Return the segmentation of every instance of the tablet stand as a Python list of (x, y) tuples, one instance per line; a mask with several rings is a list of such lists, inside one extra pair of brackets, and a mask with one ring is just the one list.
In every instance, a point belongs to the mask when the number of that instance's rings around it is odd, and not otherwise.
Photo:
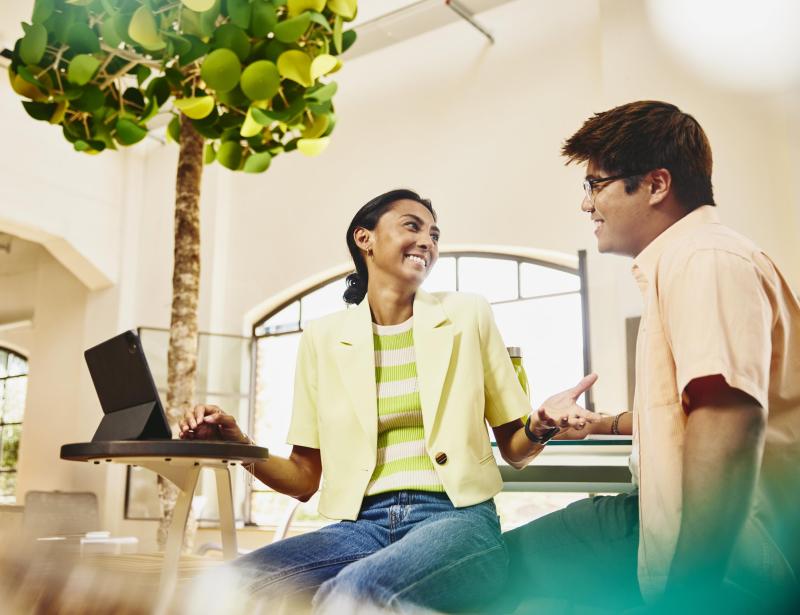
[(104, 441), (170, 439), (172, 435), (164, 422), (157, 402), (149, 402), (135, 406), (115, 411), (105, 414), (93, 437), (92, 442)]

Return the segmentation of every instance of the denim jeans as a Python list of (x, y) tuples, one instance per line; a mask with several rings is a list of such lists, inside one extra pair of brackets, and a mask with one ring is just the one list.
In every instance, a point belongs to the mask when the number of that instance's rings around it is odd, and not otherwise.
[(357, 521), (342, 521), (313, 532), (279, 541), (240, 558), (233, 564), (243, 575), (250, 591), (275, 604), (288, 597), (295, 600), (313, 597), (314, 612), (337, 613), (384, 608), (399, 612), (413, 612), (421, 608), (442, 611), (457, 611), (472, 608), (494, 595), (506, 580), (507, 557), (493, 500), (457, 509), (444, 494), (410, 491), (403, 491), (365, 497)]

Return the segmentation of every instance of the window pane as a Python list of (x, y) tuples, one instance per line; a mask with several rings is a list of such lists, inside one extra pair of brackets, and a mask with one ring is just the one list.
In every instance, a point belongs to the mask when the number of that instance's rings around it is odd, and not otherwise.
[(301, 325), (325, 315), (345, 309), (346, 305), (343, 299), (343, 294), (346, 288), (345, 277), (332, 282), (305, 296), (301, 300), (302, 307), (301, 311), (302, 315), (302, 320)]
[(521, 263), (521, 296), (526, 297), (533, 297), (542, 295), (575, 291), (580, 291), (580, 279), (578, 275), (569, 273), (548, 267), (526, 263)]
[[(253, 491), (251, 495), (251, 520), (258, 525), (264, 525), (275, 526), (280, 524), (294, 504), (293, 498), (273, 491)], [(308, 528), (317, 528), (333, 523), (317, 513), (319, 493), (308, 501), (298, 506), (294, 514), (290, 529), (299, 527)]]
[(456, 259), (453, 257), (443, 257), (436, 263), (421, 287), (428, 292), (449, 291), (456, 291)]
[(582, 319), (580, 295), (576, 294), (527, 300), (493, 306), (497, 323), (507, 346), (520, 346), (523, 353), (523, 362), (529, 380), (533, 407), (540, 404), (548, 396), (574, 386), (583, 375), (583, 356)]
[(228, 393), (247, 394), (250, 368), (250, 339), (229, 336), (201, 334), (199, 338), (197, 385), (198, 391), (207, 391), (215, 393)]
[(0, 444), (0, 468), (7, 470), (16, 468), (21, 430), (21, 426), (17, 425), (7, 425), (2, 428), (2, 441)]
[(5, 382), (7, 382), (3, 379), (1, 380), (0, 381), (0, 419), (2, 419), (2, 411), (4, 403), (5, 391)]
[(4, 350), (0, 349), (0, 378), (7, 376), (7, 366), (8, 352)]
[(269, 333), (277, 333), (299, 329), (300, 311), (300, 301), (295, 301), (271, 317), (261, 325), (255, 329), (255, 334), (259, 336)]
[(295, 367), (300, 333), (263, 338), (257, 341), (257, 371), (255, 387), (256, 403), (254, 431), (251, 436), (259, 445), (268, 447), (271, 454), (287, 456), (292, 448), (285, 441), (288, 431), (291, 416)]
[(27, 374), (28, 368), (27, 360), (11, 352), (8, 357), (8, 366), (7, 368), (8, 376), (15, 376)]
[(477, 293), (482, 295), (492, 302), (508, 300), (517, 298), (517, 262), (509, 260), (471, 257), (461, 257), (458, 262), (458, 278), (460, 291)]
[(0, 472), (0, 504), (6, 504), (15, 502), (15, 498), (17, 477), (17, 472)]
[(5, 379), (5, 391), (3, 395), (2, 414), (2, 423), (20, 422), (23, 420), (26, 398), (27, 376), (20, 376), (12, 378)]

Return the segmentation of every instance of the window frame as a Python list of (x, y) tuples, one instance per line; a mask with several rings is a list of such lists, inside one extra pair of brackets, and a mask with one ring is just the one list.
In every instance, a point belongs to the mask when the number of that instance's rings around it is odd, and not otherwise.
[[(24, 377), (27, 379), (29, 375), (29, 359), (20, 352), (9, 347), (0, 345), (0, 351), (7, 353), (6, 366), (11, 356), (15, 356), (25, 362), (25, 372), (21, 374), (0, 376), (0, 382), (7, 383), (9, 379), (14, 379)], [(2, 434), (6, 426), (19, 426), (20, 435), (19, 440), (21, 443), (24, 420), (24, 408), (22, 420), (11, 422), (4, 422), (4, 413), (0, 410), (0, 452), (2, 451), (3, 443)], [(13, 468), (7, 469), (0, 467), (0, 474), (14, 474), (18, 475), (19, 457), (19, 450)], [(27, 380), (25, 389), (26, 395), (25, 406), (27, 406)], [(15, 502), (16, 500), (16, 485), (13, 496)], [(4, 396), (7, 389), (4, 385)], [(14, 502), (8, 502), (10, 505)]]

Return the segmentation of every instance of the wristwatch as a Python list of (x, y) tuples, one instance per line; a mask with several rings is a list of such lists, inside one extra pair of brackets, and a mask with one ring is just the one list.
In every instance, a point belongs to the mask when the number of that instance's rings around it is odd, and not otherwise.
[(551, 427), (540, 436), (537, 436), (530, 428), (530, 423), (531, 417), (529, 416), (524, 425), (524, 430), (526, 435), (530, 441), (536, 444), (544, 444), (554, 437), (561, 429), (557, 426)]

